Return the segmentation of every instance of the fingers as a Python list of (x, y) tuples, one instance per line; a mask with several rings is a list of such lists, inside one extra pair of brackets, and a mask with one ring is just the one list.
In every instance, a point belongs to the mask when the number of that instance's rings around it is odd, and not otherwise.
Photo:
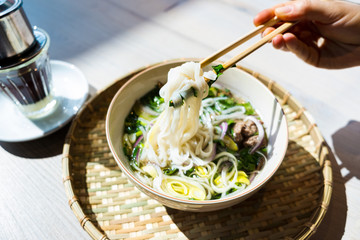
[[(272, 39), (272, 43), (274, 47), (274, 48), (279, 49), (286, 50), (282, 48), (286, 47), (285, 46), (285, 44), (283, 38), (281, 34), (280, 34), (276, 36)], [(266, 28), (262, 34), (262, 36), (265, 36), (270, 33), (274, 30), (276, 29), (272, 27), (268, 27), (270, 28)]]
[(253, 21), (256, 27), (257, 26), (269, 20), (275, 16), (279, 18), (284, 21), (296, 21), (300, 20), (316, 21), (323, 24), (329, 24), (334, 22), (340, 19), (347, 12), (340, 11), (337, 3), (332, 1), (310, 0), (298, 0), (294, 1), (291, 1), (276, 5), (272, 8), (266, 9), (258, 13), (255, 17)]
[(282, 37), (283, 43), (284, 41), (285, 48), (292, 52), (298, 57), (304, 61), (312, 65), (317, 66), (319, 61), (319, 54), (316, 48), (310, 46), (305, 43), (297, 38), (294, 34), (290, 33), (285, 33)]
[(301, 0), (297, 1), (292, 1), (282, 6), (274, 8), (274, 14), (282, 20), (285, 21), (296, 21), (300, 20), (316, 21), (323, 24), (328, 24), (332, 23), (336, 21), (341, 17), (341, 13), (334, 2), (314, 0)]
[(263, 10), (256, 15), (253, 21), (255, 26), (257, 26), (266, 22), (275, 16), (274, 10), (279, 7), (281, 7), (287, 4), (288, 3), (283, 3), (279, 4), (274, 6), (274, 7), (267, 9)]
[(255, 17), (253, 21), (255, 26), (257, 26), (261, 24), (266, 22), (275, 16), (274, 13), (275, 12), (271, 9), (266, 9), (258, 13)]
[(263, 31), (262, 36), (263, 37), (267, 35), (276, 29), (273, 27), (269, 27), (267, 28)]
[[(292, 33), (285, 33), (284, 35), (280, 34), (276, 36), (272, 39), (272, 43), (274, 48), (292, 52), (298, 57), (304, 61), (315, 66), (317, 66), (319, 58), (319, 55), (317, 49), (310, 45), (304, 42), (300, 39), (296, 37), (297, 36)], [(265, 30), (266, 34), (270, 33), (273, 29), (269, 28)]]
[(286, 50), (287, 50), (287, 49), (284, 38), (283, 39), (283, 35), (282, 35), (278, 34), (280, 35), (275, 36), (272, 40), (273, 47), (277, 49)]
[[(288, 33), (276, 35), (272, 40), (272, 44), (274, 48), (292, 52), (304, 61), (312, 65), (332, 68), (339, 67), (329, 63), (334, 56), (342, 58), (349, 55), (348, 47), (359, 47), (360, 6), (356, 4), (345, 1), (307, 0), (293, 0), (262, 11), (254, 18), (254, 25), (261, 25), (275, 16), (283, 22), (287, 21), (298, 22), (296, 26), (290, 29)], [(263, 36), (268, 34), (274, 30), (277, 26), (264, 29)]]

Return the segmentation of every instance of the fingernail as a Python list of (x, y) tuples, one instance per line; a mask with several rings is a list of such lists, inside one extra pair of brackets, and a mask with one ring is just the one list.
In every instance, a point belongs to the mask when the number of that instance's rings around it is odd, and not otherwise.
[(278, 15), (282, 15), (289, 14), (291, 11), (292, 13), (293, 7), (294, 6), (288, 5), (286, 6), (280, 7), (275, 9), (275, 14)]

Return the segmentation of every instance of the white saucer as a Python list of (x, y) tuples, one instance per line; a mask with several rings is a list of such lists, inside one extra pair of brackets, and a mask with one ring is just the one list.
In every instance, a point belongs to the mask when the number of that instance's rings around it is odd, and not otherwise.
[(88, 83), (83, 74), (78, 68), (73, 65), (66, 62), (55, 60), (50, 61), (52, 71), (53, 83), (55, 90), (54, 97), (57, 98), (59, 103), (55, 111), (49, 115), (40, 119), (33, 120), (27, 119), (5, 95), (0, 92), (0, 121), (0, 141), (13, 142), (27, 141), (39, 138), (50, 134), (67, 124), (73, 117), (76, 114), (87, 98), (89, 89)]

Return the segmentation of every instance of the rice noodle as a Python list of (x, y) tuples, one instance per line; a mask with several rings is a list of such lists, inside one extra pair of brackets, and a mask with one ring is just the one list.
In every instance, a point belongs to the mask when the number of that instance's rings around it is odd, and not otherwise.
[[(190, 62), (169, 70), (167, 83), (160, 90), (160, 95), (164, 100), (165, 104), (161, 113), (157, 118), (151, 121), (138, 118), (147, 125), (141, 129), (143, 134), (138, 138), (133, 147), (144, 143), (140, 156), (136, 155), (137, 166), (133, 166), (137, 177), (146, 184), (160, 192), (184, 199), (206, 200), (211, 199), (214, 195), (227, 196), (229, 192), (243, 190), (249, 183), (239, 182), (240, 172), (248, 176), (243, 172), (238, 170), (238, 159), (232, 154), (225, 151), (216, 153), (217, 145), (214, 140), (223, 141), (230, 127), (226, 120), (243, 119), (248, 118), (252, 120), (256, 118), (245, 115), (246, 108), (238, 105), (224, 109), (220, 106), (219, 101), (228, 99), (228, 97), (215, 97), (203, 99), (208, 95), (209, 88), (203, 76), (214, 76), (213, 72), (203, 74), (199, 63)], [(184, 99), (181, 95), (183, 91), (189, 89), (195, 90), (195, 94)], [(182, 106), (170, 107), (168, 103), (172, 100), (183, 102)], [(259, 138), (264, 135), (263, 128), (258, 126), (259, 122), (255, 122), (259, 130)], [(174, 172), (173, 176), (164, 174), (163, 169), (168, 169)], [(143, 110), (150, 114), (156, 115), (149, 107), (143, 107)], [(124, 141), (130, 144), (129, 136), (124, 133)], [(264, 157), (266, 161), (266, 156), (259, 152)], [(184, 174), (190, 170), (190, 174)]]
[[(194, 159), (199, 165), (204, 165), (208, 162), (201, 159), (207, 159), (211, 155), (213, 146), (212, 141), (212, 128), (208, 126), (200, 126), (199, 121), (199, 115), (202, 99), (205, 98), (208, 92), (208, 86), (201, 72), (200, 63), (188, 62), (179, 67), (171, 69), (168, 74), (168, 82), (160, 89), (160, 95), (166, 103), (173, 99), (186, 89), (194, 88), (197, 94), (197, 97), (194, 96), (186, 99), (182, 106), (176, 108), (167, 106), (157, 119), (154, 125), (145, 138), (145, 147), (142, 155), (140, 159), (141, 162), (150, 162), (162, 167), (173, 164), (179, 167), (184, 165), (188, 168), (193, 167), (189, 163), (189, 159)], [(209, 143), (209, 147), (205, 148)]]

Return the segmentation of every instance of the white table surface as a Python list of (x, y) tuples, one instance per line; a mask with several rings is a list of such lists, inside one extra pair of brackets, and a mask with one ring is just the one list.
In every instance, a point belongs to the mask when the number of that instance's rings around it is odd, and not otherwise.
[[(104, 88), (125, 74), (143, 66), (170, 59), (188, 57), (202, 58), (231, 42), (253, 28), (252, 20), (258, 11), (280, 2), (273, 0), (150, 0), (106, 0), (102, 1), (92, 0), (24, 0), (23, 6), (32, 25), (36, 25), (46, 30), (51, 38), (50, 55), (52, 59), (62, 60), (76, 65), (82, 70), (89, 82), (92, 94)], [(318, 69), (304, 63), (291, 54), (273, 49), (271, 45), (267, 45), (239, 63), (271, 78), (284, 87), (301, 102), (313, 116), (319, 128), (337, 159), (332, 159), (333, 177), (333, 194), (329, 209), (317, 232), (311, 239), (359, 239), (360, 231), (360, 67), (341, 70), (330, 70)], [(90, 239), (89, 235), (83, 230), (69, 207), (62, 182), (61, 169), (61, 157), (64, 140), (68, 125), (53, 134), (37, 140), (16, 143), (0, 142), (0, 239)], [(227, 59), (235, 53), (227, 54), (223, 59)]]

